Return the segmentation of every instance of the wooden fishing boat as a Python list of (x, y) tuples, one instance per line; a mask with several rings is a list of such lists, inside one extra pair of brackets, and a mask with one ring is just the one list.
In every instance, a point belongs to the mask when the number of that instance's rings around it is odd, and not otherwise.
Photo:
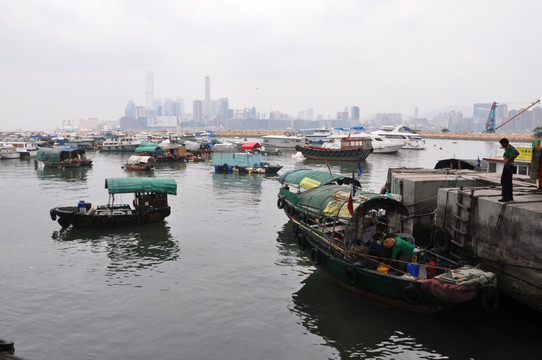
[[(166, 178), (109, 178), (104, 181), (109, 193), (109, 201), (107, 205), (94, 206), (82, 200), (75, 206), (56, 207), (50, 210), (50, 216), (53, 221), (58, 219), (58, 223), (64, 228), (71, 226), (78, 227), (103, 227), (136, 225), (157, 222), (161, 221), (171, 213), (167, 198), (167, 194), (176, 195), (177, 186), (174, 179)], [(114, 204), (114, 194), (134, 193), (135, 197), (132, 204)]]
[[(468, 302), (478, 298), (486, 310), (493, 311), (499, 305), (495, 274), (468, 266), (463, 266), (428, 250), (416, 247), (414, 238), (401, 232), (401, 218), (408, 215), (408, 211), (402, 203), (386, 195), (362, 192), (357, 180), (337, 174), (296, 168), (278, 178), (282, 185), (278, 195), (277, 207), (284, 210), (286, 214), (294, 223), (294, 231), (299, 248), (309, 257), (313, 265), (336, 284), (352, 292), (377, 302), (422, 313), (436, 313), (450, 308), (459, 303)], [(398, 236), (414, 245), (412, 255), (407, 261), (391, 260), (381, 240)], [(359, 191), (352, 197), (352, 187)]]
[(330, 143), (326, 143), (321, 147), (306, 145), (298, 145), (294, 148), (300, 152), (305, 158), (313, 160), (338, 161), (360, 162), (364, 160), (373, 152), (373, 148), (371, 144), (371, 138), (369, 137), (347, 137), (341, 138), (338, 142)]
[(35, 161), (37, 165), (40, 161), (44, 167), (61, 168), (70, 168), (77, 167), (92, 166), (92, 161), (86, 157), (85, 150), (83, 149), (67, 147), (61, 148), (40, 148), (37, 152)]
[(281, 165), (264, 162), (260, 151), (261, 145), (256, 142), (249, 142), (251, 143), (246, 143), (241, 146), (241, 152), (223, 151), (215, 151), (212, 155), (212, 164), (216, 172), (256, 173), (269, 174), (276, 174), (282, 167)]
[(150, 156), (144, 156), (132, 155), (123, 166), (126, 170), (145, 171), (150, 171), (154, 170), (154, 159)]

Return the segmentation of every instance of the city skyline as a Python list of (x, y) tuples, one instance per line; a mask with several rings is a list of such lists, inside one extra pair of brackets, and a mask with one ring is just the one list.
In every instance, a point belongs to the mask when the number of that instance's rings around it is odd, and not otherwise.
[(537, 99), (540, 76), (537, 72), (542, 52), (532, 41), (532, 35), (540, 32), (542, 26), (538, 19), (542, 3), (535, 1), (425, 1), (343, 1), (254, 2), (239, 0), (223, 1), (138, 1), (136, 7), (132, 1), (62, 1), (48, 3), (32, 0), (1, 2), (0, 43), (6, 51), (0, 61), (2, 76), (2, 128), (8, 130), (53, 129), (68, 120), (95, 118), (117, 120), (122, 116), (128, 100), (147, 106), (146, 92), (141, 76), (151, 69), (154, 73), (153, 98), (183, 98), (188, 112), (194, 99), (206, 100), (203, 79), (207, 76), (212, 79), (212, 99), (228, 99), (231, 109), (256, 108), (263, 113), (277, 111), (294, 116), (309, 109), (325, 118), (335, 115), (346, 107), (358, 106), (360, 119), (379, 113), (401, 113), (406, 120), (418, 109), (420, 116), (433, 110), (452, 106), (472, 108), (473, 103), (507, 103), (509, 109), (522, 109)]

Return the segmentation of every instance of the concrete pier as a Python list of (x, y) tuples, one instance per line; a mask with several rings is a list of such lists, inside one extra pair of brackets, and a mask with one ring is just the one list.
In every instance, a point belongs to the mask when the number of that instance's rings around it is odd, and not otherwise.
[(437, 249), (446, 256), (456, 260), (462, 259), (473, 265), (481, 264), (484, 268), (497, 274), (500, 291), (542, 313), (542, 220), (542, 194), (528, 177), (514, 176), (514, 202), (506, 203), (497, 202), (501, 197), (500, 174), (479, 172), (469, 170), (431, 169), (389, 169), (388, 184), (390, 192), (402, 195), (403, 202), (409, 209), (411, 216), (403, 222), (403, 231), (412, 233), (423, 245)]

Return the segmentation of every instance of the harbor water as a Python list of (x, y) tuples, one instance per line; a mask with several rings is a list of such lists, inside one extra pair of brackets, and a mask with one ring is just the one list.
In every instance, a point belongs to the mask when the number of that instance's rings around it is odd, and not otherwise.
[[(108, 177), (149, 176), (121, 169), (130, 154), (87, 152), (94, 165), (90, 168), (66, 169), (35, 169), (33, 161), (3, 159), (0, 163), (1, 233), (0, 240), (0, 339), (15, 341), (15, 355), (28, 359), (192, 359), (503, 359), (538, 359), (541, 315), (505, 298), (496, 314), (485, 314), (479, 306), (463, 306), (436, 316), (421, 315), (373, 303), (343, 291), (324, 278), (301, 253), (294, 240), (292, 224), (276, 205), (280, 174), (295, 168), (328, 169), (322, 162), (292, 159), (293, 152), (284, 151), (282, 155), (265, 157), (267, 161), (285, 166), (277, 175), (215, 174), (209, 163), (158, 163), (152, 176), (174, 178), (178, 186), (178, 196), (170, 196), (171, 215), (162, 223), (111, 229), (63, 229), (49, 217), (49, 210), (57, 205), (76, 206), (81, 201), (98, 205), (109, 201), (104, 179)], [(396, 155), (371, 155), (362, 164), (361, 184), (364, 190), (381, 191), (390, 167), (433, 167), (438, 160), (449, 158), (475, 159), (503, 154), (495, 142), (426, 139), (426, 151), (402, 150)], [(357, 170), (357, 164), (329, 163), (331, 171), (350, 175)], [(132, 194), (116, 195), (115, 202), (132, 203)]]

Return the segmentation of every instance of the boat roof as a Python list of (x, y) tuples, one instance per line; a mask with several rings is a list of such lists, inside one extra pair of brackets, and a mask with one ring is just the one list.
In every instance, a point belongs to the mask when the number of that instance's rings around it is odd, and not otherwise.
[[(338, 174), (334, 174), (329, 172), (317, 170), (305, 169), (295, 169), (287, 172), (280, 176), (279, 179), (280, 183), (285, 183), (294, 185), (298, 185), (306, 188), (310, 188), (327, 184), (329, 184), (337, 180), (341, 179), (343, 183), (351, 183), (353, 178), (345, 176)], [(356, 185), (360, 186), (359, 181), (358, 183), (356, 179)]]
[(165, 193), (173, 195), (176, 195), (177, 191), (177, 185), (175, 179), (169, 178), (146, 178), (132, 177), (130, 178), (107, 178), (105, 182), (105, 186), (108, 190), (109, 194), (124, 193), (152, 192), (161, 193)]
[(132, 165), (140, 163), (145, 163), (145, 164), (149, 162), (150, 161), (148, 160), (153, 158), (150, 156), (143, 156), (134, 155), (130, 156), (127, 162), (127, 164)]
[[(328, 184), (313, 188), (305, 191), (297, 195), (299, 199), (299, 205), (309, 208), (314, 212), (318, 213), (322, 216), (335, 216), (343, 218), (351, 218), (348, 208), (348, 200), (350, 193), (350, 188), (347, 186)], [(408, 209), (400, 202), (386, 195), (358, 191), (353, 199), (353, 206), (355, 213), (360, 217), (364, 216), (369, 210), (393, 210), (400, 214), (405, 216), (409, 214)]]
[(246, 142), (248, 143), (244, 143), (241, 147), (241, 150), (253, 150), (257, 148), (261, 148), (261, 145), (257, 142)]
[(474, 159), (461, 159), (452, 158), (448, 159), (444, 159), (438, 161), (434, 168), (437, 169), (445, 168), (454, 169), (472, 170), (479, 171), (487, 171), (488, 163), (486, 160)]

